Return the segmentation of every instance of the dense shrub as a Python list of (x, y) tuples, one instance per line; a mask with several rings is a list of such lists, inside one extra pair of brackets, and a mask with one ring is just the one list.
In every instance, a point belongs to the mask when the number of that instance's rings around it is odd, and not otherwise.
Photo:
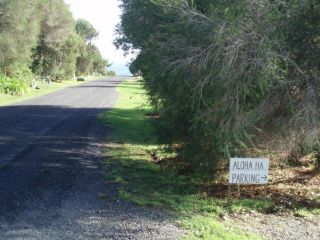
[(319, 74), (320, 34), (319, 3), (315, 1), (283, 1), (261, 0), (228, 1), (222, 0), (214, 1), (128, 0), (122, 0), (123, 15), (121, 24), (117, 29), (119, 36), (114, 43), (125, 50), (135, 49), (141, 52), (133, 63), (135, 71), (141, 70), (151, 101), (160, 113), (164, 122), (165, 134), (170, 146), (177, 150), (182, 159), (188, 162), (193, 168), (212, 169), (224, 158), (238, 154), (247, 147), (263, 142), (266, 136), (271, 136), (288, 149), (303, 149), (310, 152), (316, 146), (319, 136)]
[(5, 76), (1, 75), (0, 76), (0, 92), (5, 94), (16, 95), (22, 95), (24, 94), (26, 90), (26, 86), (25, 82), (15, 78), (9, 78)]
[(108, 74), (108, 76), (116, 76), (116, 72), (114, 71), (109, 71)]
[(15, 65), (11, 66), (10, 71), (8, 68), (8, 71), (7, 76), (3, 74), (0, 74), (0, 92), (5, 94), (16, 95), (24, 95), (30, 85), (33, 78), (34, 77), (31, 71), (31, 69), (23, 65), (19, 65), (15, 64)]

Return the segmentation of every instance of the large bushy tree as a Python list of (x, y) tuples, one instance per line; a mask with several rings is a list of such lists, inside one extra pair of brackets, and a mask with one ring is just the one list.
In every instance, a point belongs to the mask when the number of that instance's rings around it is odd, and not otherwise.
[(75, 28), (76, 32), (82, 39), (85, 43), (81, 49), (80, 54), (77, 59), (77, 75), (99, 74), (106, 75), (107, 73), (107, 69), (110, 65), (107, 60), (103, 58), (99, 50), (91, 41), (98, 37), (99, 33), (88, 21), (83, 19), (79, 19), (76, 23)]
[(93, 27), (91, 23), (84, 19), (78, 19), (76, 22), (75, 28), (78, 35), (82, 37), (86, 42), (91, 43), (99, 34), (95, 28)]
[(82, 19), (75, 21), (66, 3), (62, 0), (0, 0), (0, 92), (11, 94), (23, 94), (36, 74), (40, 77), (50, 76), (52, 80), (73, 77), (76, 73), (87, 74), (106, 74), (108, 65), (108, 61), (102, 58), (101, 53), (91, 42), (98, 36), (98, 33), (88, 21)]
[(1, 0), (0, 3), (0, 66), (2, 73), (8, 74), (12, 71), (19, 65), (28, 65), (31, 61), (31, 50), (36, 46), (40, 27), (39, 21), (38, 8), (39, 0), (21, 0), (17, 1), (5, 0)]
[(211, 169), (217, 165), (221, 159), (238, 154), (252, 144), (259, 144), (272, 136), (277, 144), (291, 150), (302, 149), (310, 153), (318, 142), (319, 134), (319, 57), (319, 9), (320, 3), (311, 0), (300, 1), (245, 0), (241, 1), (224, 0), (210, 1), (191, 0), (187, 1), (157, 0), (122, 0), (123, 16), (117, 30), (118, 34), (115, 44), (127, 51), (133, 49), (141, 51), (134, 63), (135, 68), (142, 71), (146, 88), (154, 105), (160, 111), (166, 130), (166, 138), (171, 135), (171, 144), (178, 152), (180, 157), (196, 168)]
[[(74, 27), (74, 21), (69, 9), (63, 0), (46, 0), (41, 2), (40, 6), (41, 22), (41, 29), (39, 42), (37, 47), (35, 48), (33, 57), (34, 59), (33, 66), (33, 71), (38, 74), (43, 76), (48, 75), (55, 77), (61, 77), (72, 76), (71, 72), (63, 68), (70, 68), (70, 64), (75, 64), (73, 59), (68, 56), (68, 53), (76, 51), (77, 45), (76, 41), (79, 39), (73, 35)], [(71, 63), (67, 61), (71, 59)], [(67, 52), (62, 51), (67, 49)]]

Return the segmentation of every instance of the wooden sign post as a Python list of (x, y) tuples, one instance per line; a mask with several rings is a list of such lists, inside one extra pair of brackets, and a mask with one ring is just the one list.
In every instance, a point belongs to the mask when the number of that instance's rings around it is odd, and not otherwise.
[[(244, 185), (251, 185), (251, 184), (255, 185), (264, 184), (267, 188), (268, 181), (269, 159), (265, 158), (230, 158), (229, 172), (228, 193), (228, 199), (230, 202), (231, 194), (231, 184)], [(266, 187), (265, 190), (266, 192)]]

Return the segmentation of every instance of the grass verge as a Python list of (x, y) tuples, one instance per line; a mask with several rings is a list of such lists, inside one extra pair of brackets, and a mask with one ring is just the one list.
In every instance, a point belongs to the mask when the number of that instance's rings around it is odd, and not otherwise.
[(200, 176), (191, 176), (178, 174), (175, 170), (164, 170), (152, 160), (150, 152), (161, 152), (161, 146), (158, 144), (152, 128), (151, 118), (147, 116), (152, 110), (148, 104), (145, 93), (140, 82), (135, 80), (128, 80), (118, 87), (119, 96), (118, 101), (114, 109), (105, 113), (102, 117), (106, 124), (114, 129), (113, 133), (108, 142), (108, 160), (104, 161), (108, 170), (106, 174), (106, 181), (118, 183), (118, 193), (121, 198), (143, 205), (151, 206), (161, 208), (167, 210), (176, 220), (179, 224), (189, 232), (185, 239), (260, 239), (256, 235), (245, 233), (236, 228), (226, 221), (220, 219), (227, 213), (236, 212), (248, 210), (263, 211), (270, 206), (270, 202), (265, 200), (236, 200), (229, 203), (224, 199), (208, 197), (203, 190), (205, 185), (210, 184), (209, 179), (205, 179)]
[[(8, 95), (6, 94), (0, 93), (0, 106), (10, 105), (11, 104), (31, 99), (35, 97), (47, 94), (64, 88), (77, 85), (82, 83), (84, 82), (79, 82), (75, 80), (65, 80), (61, 82), (53, 82), (50, 84), (42, 84), (39, 82), (37, 82), (37, 87), (38, 85), (39, 89), (34, 89), (30, 87), (27, 92), (27, 93), (21, 96)], [(98, 76), (88, 76), (90, 77), (85, 77), (86, 81), (97, 80), (102, 79), (102, 77)]]

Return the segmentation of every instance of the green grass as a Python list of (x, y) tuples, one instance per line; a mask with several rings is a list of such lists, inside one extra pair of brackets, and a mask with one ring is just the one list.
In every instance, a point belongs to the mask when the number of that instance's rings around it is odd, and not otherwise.
[(320, 208), (311, 209), (303, 208), (299, 208), (294, 211), (294, 215), (298, 217), (308, 217), (313, 215), (317, 215), (320, 216)]
[[(83, 83), (84, 82), (79, 82), (75, 80), (65, 80), (60, 83), (61, 82), (53, 82), (50, 84), (44, 83), (46, 84), (41, 84), (41, 82), (37, 81), (37, 87), (41, 88), (39, 89), (34, 89), (30, 87), (27, 92), (27, 93), (21, 96), (8, 95), (6, 94), (0, 93), (0, 106), (3, 106), (23, 101), (31, 99), (35, 97), (47, 94), (58, 90), (64, 88), (76, 85)], [(103, 78), (99, 76), (88, 76), (90, 77), (85, 77), (86, 81), (97, 80)]]
[(225, 199), (220, 199), (207, 197), (203, 189), (205, 185), (210, 183), (209, 180), (199, 176), (191, 176), (178, 174), (175, 170), (162, 170), (160, 166), (152, 161), (150, 153), (164, 154), (161, 150), (161, 146), (157, 143), (152, 126), (150, 117), (147, 117), (147, 113), (151, 113), (151, 108), (147, 103), (146, 95), (139, 81), (132, 80), (128, 80), (118, 87), (119, 96), (118, 101), (114, 109), (105, 113), (102, 118), (105, 123), (113, 128), (113, 136), (108, 141), (108, 158), (105, 162), (106, 168), (106, 181), (118, 183), (118, 193), (121, 198), (143, 205), (158, 207), (168, 212), (183, 228), (187, 229), (190, 234), (184, 238), (189, 239), (259, 239), (259, 237), (252, 234), (245, 233), (241, 231), (227, 222), (221, 222), (220, 217), (227, 213), (249, 210), (263, 211), (270, 206), (270, 202), (265, 200), (235, 200), (230, 203)]

